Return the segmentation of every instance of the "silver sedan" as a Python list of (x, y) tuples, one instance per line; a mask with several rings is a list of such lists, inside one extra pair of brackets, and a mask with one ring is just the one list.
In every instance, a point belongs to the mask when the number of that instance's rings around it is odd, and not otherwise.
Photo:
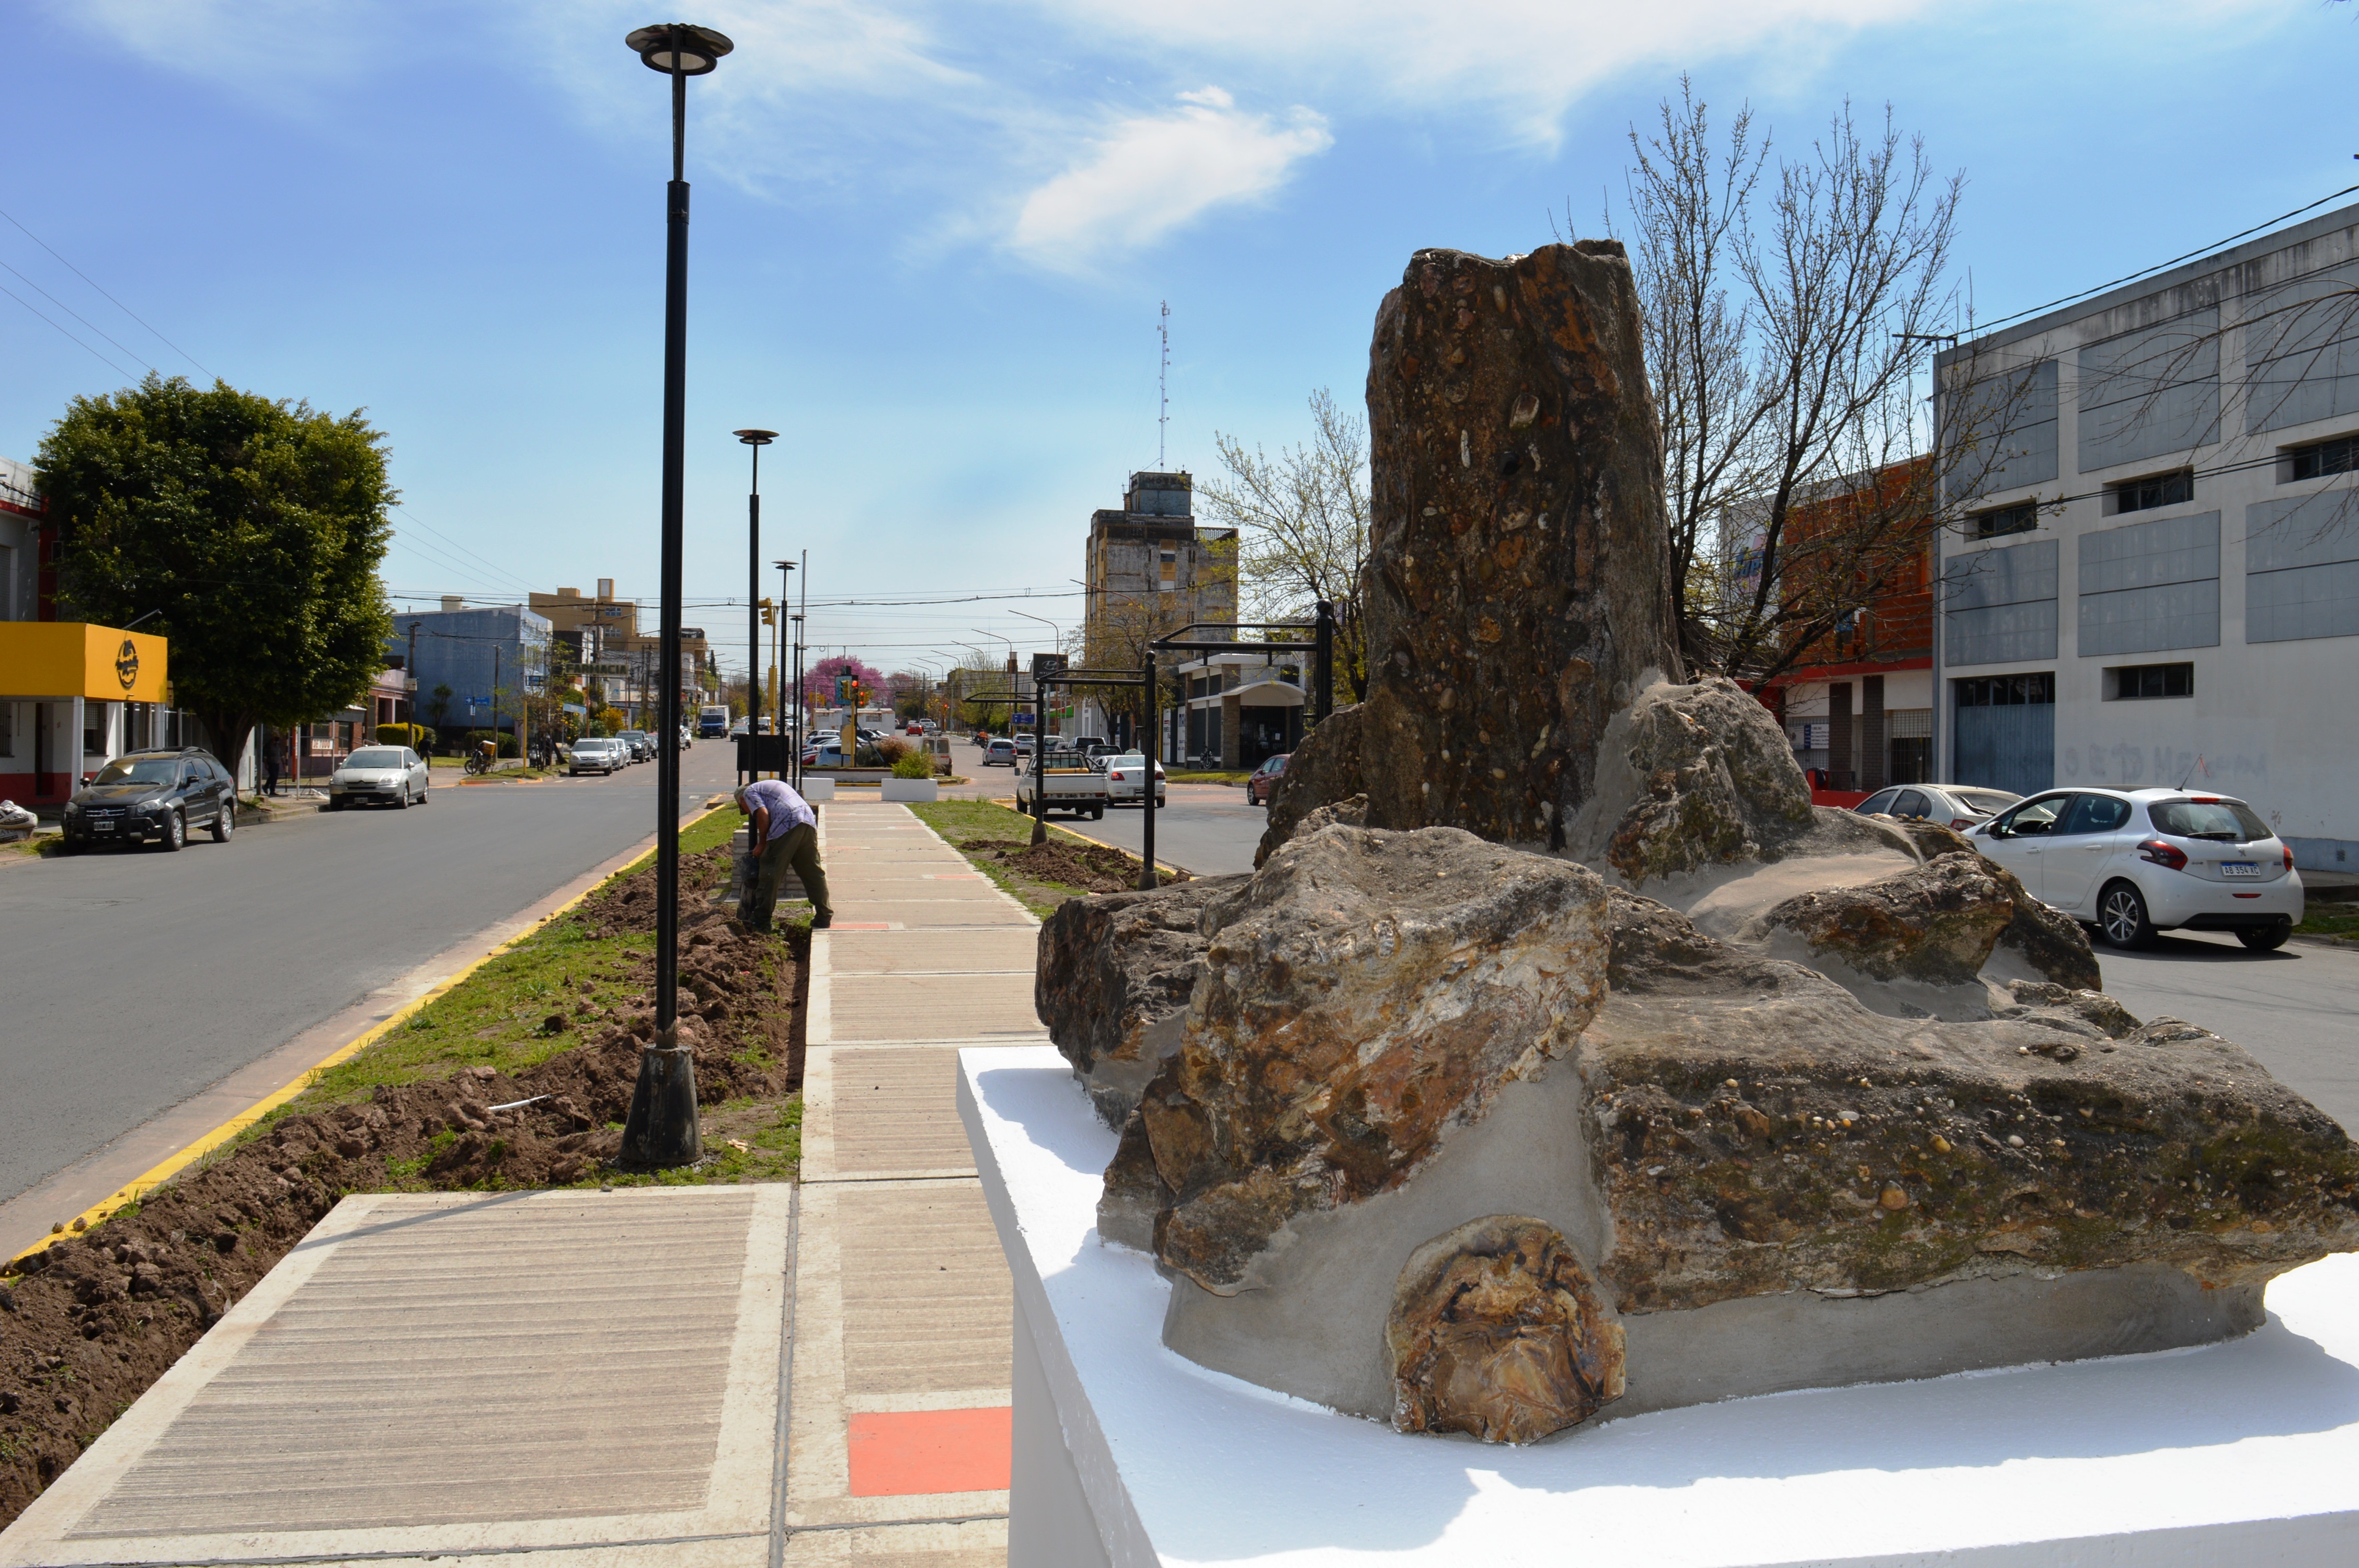
[(377, 746), (355, 750), (343, 760), (330, 779), (328, 807), (335, 811), (353, 804), (370, 802), (400, 807), (428, 804), (429, 766), (418, 753), (407, 747)]

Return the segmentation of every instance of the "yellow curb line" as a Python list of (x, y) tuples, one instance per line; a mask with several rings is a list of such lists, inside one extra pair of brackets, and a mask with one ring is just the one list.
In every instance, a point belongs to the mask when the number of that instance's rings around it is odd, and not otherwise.
[[(643, 856), (554, 909), (528, 927), (479, 956), (448, 979), (401, 1007), (310, 1067), (288, 1084), (200, 1137), (8, 1260), (10, 1264), (94, 1226), (227, 1142), (276, 1108), (292, 1100), (328, 1069), (357, 1054), (463, 982), (486, 964), (547, 927), (615, 879), (629, 873), (649, 858)], [(682, 832), (721, 809), (715, 806), (680, 823)]]
[[(1106, 848), (1125, 855), (1132, 854), (1126, 848), (1093, 838), (1069, 827), (1042, 820), (1042, 825), (1049, 832), (1061, 833), (1093, 846)], [(1029, 819), (1029, 814), (1018, 809), (1013, 796), (1003, 799), (992, 799), (989, 804), (1000, 806)], [(1157, 861), (1158, 873), (1179, 874), (1187, 870), (1168, 862)], [(1197, 874), (1187, 871), (1186, 875), (1192, 877)]]

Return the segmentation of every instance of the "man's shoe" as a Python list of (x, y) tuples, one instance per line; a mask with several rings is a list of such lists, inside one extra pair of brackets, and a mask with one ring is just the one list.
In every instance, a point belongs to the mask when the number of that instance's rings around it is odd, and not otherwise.
[(831, 926), (832, 923), (832, 914), (815, 916), (812, 923), (812, 930), (825, 929)]

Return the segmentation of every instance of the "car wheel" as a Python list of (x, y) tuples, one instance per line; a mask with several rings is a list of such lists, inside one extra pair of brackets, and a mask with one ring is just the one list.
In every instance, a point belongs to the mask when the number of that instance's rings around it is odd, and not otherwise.
[(186, 841), (187, 834), (185, 815), (178, 810), (168, 814), (166, 819), (163, 838), (160, 842), (160, 849), (165, 852), (176, 852), (182, 849)]
[(407, 809), (411, 803), (411, 799), (406, 781), (397, 794), (394, 805), (397, 809)]
[(2118, 881), (2107, 885), (2099, 899), (2099, 925), (2109, 944), (2127, 950), (2150, 946), (2158, 934), (2148, 919), (2147, 909), (2138, 890), (2130, 882)]
[(224, 801), (221, 806), (211, 827), (211, 833), (215, 844), (227, 844), (234, 830), (234, 801)]
[(2236, 934), (2243, 945), (2251, 950), (2258, 952), (2271, 951), (2282, 946), (2288, 939), (2290, 932), (2290, 921), (2286, 921), (2266, 927), (2239, 929)]
[(1104, 807), (1101, 806), (1093, 808), (1090, 815), (1093, 820), (1102, 820), (1104, 814)]

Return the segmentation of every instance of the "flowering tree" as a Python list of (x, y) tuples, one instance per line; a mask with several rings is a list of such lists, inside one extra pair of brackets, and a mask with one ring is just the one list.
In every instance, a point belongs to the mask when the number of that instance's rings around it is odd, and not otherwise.
[(833, 655), (821, 659), (806, 670), (803, 689), (809, 700), (821, 706), (832, 706), (836, 702), (837, 680), (840, 675), (849, 675), (875, 700), (886, 689), (886, 678), (882, 673), (855, 657), (848, 655)]

